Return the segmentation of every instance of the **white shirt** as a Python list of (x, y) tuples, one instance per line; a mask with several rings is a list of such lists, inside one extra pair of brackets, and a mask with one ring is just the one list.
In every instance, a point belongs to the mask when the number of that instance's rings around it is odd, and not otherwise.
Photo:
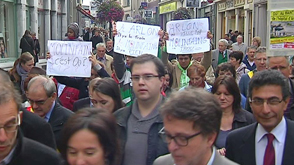
[(215, 154), (216, 150), (214, 146), (213, 149), (213, 150), (210, 158), (208, 163), (206, 164), (208, 165), (212, 165), (213, 161), (214, 163)]
[[(274, 141), (273, 139), (273, 144), (275, 151), (275, 164), (278, 165), (282, 164), (283, 153), (284, 149), (286, 135), (287, 129), (286, 122), (284, 118), (285, 117), (283, 117), (279, 124), (269, 133), (272, 133), (275, 137)], [(255, 147), (256, 165), (263, 165), (263, 161), (266, 148), (267, 144), (268, 141), (266, 136), (264, 136), (268, 133), (259, 123), (256, 130), (255, 143)]]

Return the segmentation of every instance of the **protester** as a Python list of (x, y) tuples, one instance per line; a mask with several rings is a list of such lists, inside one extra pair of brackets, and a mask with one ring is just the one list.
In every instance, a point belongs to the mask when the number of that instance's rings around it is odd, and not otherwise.
[(254, 62), (254, 58), (257, 47), (255, 46), (250, 46), (249, 48), (248, 46), (247, 54), (243, 60), (243, 63), (246, 65), (247, 69), (251, 71), (256, 69), (256, 66)]
[(97, 30), (94, 31), (94, 36), (91, 36), (93, 37), (89, 40), (92, 42), (92, 49), (95, 50), (96, 49), (96, 45), (100, 43), (103, 43), (103, 39), (100, 35), (100, 32)]
[(243, 52), (244, 56), (247, 52), (247, 46), (243, 41), (243, 37), (242, 35), (238, 35), (237, 38), (237, 42), (232, 44), (232, 47), (233, 51), (239, 51)]
[(9, 72), (11, 80), (14, 84), (16, 89), (18, 89), (20, 92), (23, 98), (24, 101), (25, 99), (24, 83), (26, 76), (27, 78), (28, 73), (34, 66), (34, 57), (28, 52), (24, 52), (26, 53), (22, 53), (22, 55), (14, 62), (14, 66), (13, 67)]
[[(214, 83), (215, 79), (214, 71), (211, 65), (210, 65), (206, 71), (205, 78), (206, 82), (210, 85), (212, 85)], [(198, 53), (193, 53), (192, 56), (193, 62), (200, 64), (201, 64), (202, 59), (203, 61), (204, 53), (202, 52)]]
[(158, 111), (159, 107), (164, 100), (161, 92), (165, 72), (163, 63), (156, 56), (148, 54), (144, 54), (133, 59), (130, 68), (131, 66), (133, 88), (136, 98), (131, 106), (122, 108), (114, 113), (117, 121), (121, 150), (123, 154), (122, 165), (151, 165), (158, 156), (168, 153), (167, 146), (157, 135), (158, 131), (163, 128), (162, 118), (160, 116)]
[(61, 155), (66, 161), (65, 165), (80, 165), (84, 164), (93, 165), (118, 165), (119, 155), (119, 150), (115, 119), (112, 114), (108, 111), (103, 109), (90, 108), (86, 108), (79, 111), (68, 120), (65, 125), (62, 131), (62, 145), (60, 149)]
[(67, 35), (66, 38), (63, 39), (63, 41), (83, 41), (83, 40), (79, 35), (79, 25), (76, 23), (72, 23), (68, 25)]
[(232, 76), (219, 76), (216, 80), (212, 88), (212, 92), (219, 102), (222, 110), (222, 117), (219, 134), (218, 135), (216, 140), (215, 145), (218, 149), (221, 149), (220, 152), (223, 155), (225, 155), (225, 147), (226, 139), (229, 133), (233, 130), (238, 128), (243, 127), (252, 123), (255, 121), (252, 114), (247, 111), (243, 110), (241, 107), (241, 97), (239, 89), (237, 84), (235, 80)]
[(165, 76), (164, 82), (162, 88), (162, 95), (166, 97), (169, 97), (173, 91), (170, 86), (171, 86), (171, 85), (173, 81), (173, 76), (172, 78), (171, 72), (170, 74), (166, 68), (165, 70), (165, 74), (164, 78)]
[(2, 83), (0, 86), (0, 123), (1, 127), (0, 132), (0, 142), (1, 146), (0, 151), (0, 164), (15, 165), (25, 164), (30, 165), (53, 165), (60, 165), (61, 161), (56, 151), (48, 147), (33, 140), (28, 139), (24, 137), (22, 131), (19, 127), (22, 121), (22, 111), (20, 111), (21, 107), (21, 97), (17, 91), (13, 87), (7, 83)]
[(256, 51), (254, 57), (254, 62), (256, 66), (256, 69), (252, 71), (251, 71), (246, 74), (242, 76), (239, 82), (239, 86), (241, 93), (242, 94), (247, 97), (247, 95), (248, 85), (250, 80), (256, 72), (261, 71), (266, 69), (266, 60), (267, 62), (266, 48), (264, 47), (259, 47)]
[(236, 81), (238, 85), (241, 78), (241, 76), (248, 73), (249, 71), (244, 63), (242, 62), (243, 58), (243, 52), (241, 51), (232, 51), (234, 52), (230, 53), (229, 57), (230, 59), (229, 63), (230, 63), (235, 67), (236, 73)]
[(60, 133), (62, 128), (67, 119), (74, 113), (60, 105), (59, 103), (55, 101), (57, 97), (56, 88), (55, 84), (52, 79), (46, 77), (41, 75), (40, 75), (31, 79), (28, 85), (27, 98), (31, 105), (35, 114), (36, 114), (42, 118), (51, 125), (55, 138), (58, 150), (60, 147)]
[(290, 96), (287, 78), (278, 71), (274, 70), (264, 70), (256, 72), (250, 81), (248, 91), (248, 96), (250, 100), (250, 104), (254, 116), (257, 121), (257, 123), (232, 131), (227, 137), (226, 148), (226, 157), (234, 161), (243, 165), (251, 165), (255, 164), (260, 165), (289, 165), (293, 164), (293, 151), (294, 145), (293, 141), (294, 135), (293, 131), (294, 129), (294, 123), (283, 116), (289, 102)]
[(162, 106), (160, 110), (164, 123), (164, 128), (159, 132), (163, 140), (168, 144), (168, 148), (171, 154), (160, 157), (156, 159), (153, 165), (207, 165), (205, 164), (214, 165), (235, 165), (236, 163), (230, 161), (219, 154), (214, 146), (215, 141), (220, 128), (220, 125), (222, 113), (218, 102), (212, 95), (202, 89), (190, 90), (189, 89), (177, 92), (173, 95)]
[[(205, 91), (211, 92), (211, 88), (212, 86), (207, 84), (207, 82), (205, 80), (205, 73), (206, 73), (205, 69), (202, 65), (194, 63), (188, 68), (187, 74), (190, 80), (189, 85), (187, 87), (189, 86), (197, 88), (201, 88), (207, 90)], [(185, 89), (186, 87), (185, 87), (180, 89), (181, 90)]]
[(259, 47), (261, 46), (261, 38), (259, 36), (255, 36), (252, 40), (252, 45), (258, 48)]
[(113, 58), (113, 51), (114, 53), (113, 46), (113, 41), (111, 39), (107, 39), (106, 42), (106, 54), (112, 56)]
[(93, 103), (93, 107), (98, 108), (102, 108), (107, 110), (112, 113), (123, 107), (123, 103), (121, 97), (120, 90), (118, 84), (111, 78), (104, 78), (102, 79), (101, 79), (95, 83), (92, 89), (92, 93), (90, 98), (92, 103)]
[(218, 43), (219, 45), (218, 49), (216, 49), (212, 51), (212, 55), (211, 64), (214, 70), (216, 69), (219, 64), (224, 63), (229, 61), (229, 55), (231, 52), (231, 51), (227, 49), (228, 41), (224, 39), (220, 39)]
[(109, 55), (106, 54), (106, 47), (104, 43), (98, 43), (96, 46), (97, 52), (95, 56), (97, 57), (94, 57), (104, 65), (104, 68), (108, 74), (109, 75), (113, 74), (112, 73), (111, 66), (112, 61), (113, 63), (113, 58)]
[(291, 69), (289, 61), (287, 56), (278, 56), (274, 57), (269, 57), (268, 61), (268, 65), (269, 69), (278, 70), (287, 78), (289, 86), (290, 98), (288, 106), (287, 104), (287, 108), (284, 112), (284, 116), (289, 119), (292, 120), (294, 120), (294, 101), (293, 103), (294, 97), (294, 84), (293, 80), (290, 79)]
[[(236, 71), (233, 65), (229, 63), (223, 63), (219, 65), (218, 66), (216, 70), (216, 78), (218, 78), (218, 77), (223, 75), (230, 76), (234, 78), (236, 81)], [(244, 109), (246, 109), (246, 100), (247, 100), (245, 96), (242, 93), (241, 95), (241, 107)]]
[[(172, 63), (168, 61), (168, 54), (166, 51), (166, 47), (163, 47), (162, 56), (162, 60), (164, 64), (167, 68), (170, 73), (172, 73), (174, 82), (173, 80), (172, 88), (177, 90), (188, 85), (189, 83), (189, 78), (187, 75), (187, 71), (189, 67), (193, 64), (192, 58), (192, 54), (178, 54), (177, 57), (177, 62), (173, 64)], [(209, 68), (211, 59), (211, 51), (209, 51), (204, 53), (204, 57), (200, 63), (202, 65), (207, 69)], [(210, 32), (207, 33), (207, 38), (210, 38), (211, 36)]]

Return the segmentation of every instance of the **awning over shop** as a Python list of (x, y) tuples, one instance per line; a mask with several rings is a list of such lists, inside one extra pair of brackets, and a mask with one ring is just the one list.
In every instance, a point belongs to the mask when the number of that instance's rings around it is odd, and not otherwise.
[(91, 20), (96, 21), (96, 18), (89, 13), (87, 12), (89, 11), (84, 10), (80, 4), (78, 5), (77, 5), (76, 9), (80, 12), (85, 16), (91, 19)]

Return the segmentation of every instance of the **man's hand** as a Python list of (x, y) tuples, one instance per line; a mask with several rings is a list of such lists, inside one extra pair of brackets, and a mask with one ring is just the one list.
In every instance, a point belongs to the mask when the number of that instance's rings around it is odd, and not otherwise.
[(46, 55), (46, 59), (50, 59), (51, 57), (50, 52), (47, 52)]

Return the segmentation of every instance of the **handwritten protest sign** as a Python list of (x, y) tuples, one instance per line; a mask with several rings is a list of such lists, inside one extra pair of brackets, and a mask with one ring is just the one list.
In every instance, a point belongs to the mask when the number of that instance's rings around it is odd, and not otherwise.
[(271, 11), (270, 20), (270, 49), (294, 49), (294, 10), (279, 10), (275, 11)]
[(207, 39), (208, 25), (208, 21), (207, 17), (202, 19), (191, 19), (187, 20), (171, 21), (167, 23), (167, 31), (169, 35), (169, 39), (167, 42), (167, 51), (168, 53), (179, 54), (188, 54), (208, 51), (210, 48), (210, 42), (208, 38)]
[(49, 40), (48, 43), (48, 49), (50, 53), (51, 58), (47, 60), (47, 75), (66, 76), (86, 77), (90, 77), (91, 75), (91, 63), (88, 58), (91, 54), (92, 47), (92, 43), (90, 42), (67, 41), (57, 41)]
[(138, 56), (146, 53), (151, 54), (157, 56), (158, 51), (159, 37), (158, 32), (160, 29), (160, 27), (147, 25), (138, 24), (125, 22), (117, 22), (116, 25), (118, 34), (115, 37), (114, 50), (115, 52), (127, 55), (136, 57)]

